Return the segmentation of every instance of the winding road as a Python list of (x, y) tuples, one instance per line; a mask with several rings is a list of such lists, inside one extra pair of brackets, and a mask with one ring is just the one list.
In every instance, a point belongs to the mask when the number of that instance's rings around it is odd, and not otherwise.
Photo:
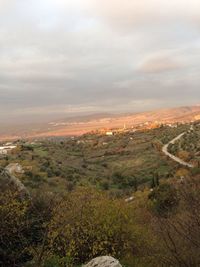
[(162, 151), (164, 154), (173, 160), (181, 165), (185, 166), (186, 167), (192, 168), (194, 167), (193, 165), (188, 163), (177, 157), (168, 152), (168, 148), (170, 144), (175, 144), (176, 140), (177, 141), (187, 133), (185, 132), (182, 133), (175, 138), (165, 145), (163, 146)]

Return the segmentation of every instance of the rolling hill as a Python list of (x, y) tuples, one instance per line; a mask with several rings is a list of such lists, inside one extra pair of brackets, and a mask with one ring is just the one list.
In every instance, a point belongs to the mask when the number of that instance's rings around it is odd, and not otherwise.
[(157, 110), (146, 112), (131, 114), (109, 114), (103, 113), (95, 114), (84, 116), (80, 116), (61, 119), (56, 120), (51, 122), (42, 124), (14, 126), (6, 128), (4, 126), (0, 132), (0, 140), (12, 139), (21, 138), (21, 137), (26, 138), (42, 137), (51, 136), (65, 136), (80, 135), (89, 132), (101, 129), (122, 128), (125, 124), (127, 128), (128, 127), (133, 127), (147, 122), (151, 123), (156, 122), (163, 123), (188, 122), (198, 120), (200, 119), (200, 105), (194, 106), (189, 106), (174, 108)]

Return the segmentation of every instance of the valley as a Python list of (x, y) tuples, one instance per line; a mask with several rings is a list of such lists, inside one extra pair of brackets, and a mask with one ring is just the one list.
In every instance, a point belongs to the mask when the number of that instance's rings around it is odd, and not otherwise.
[[(0, 204), (1, 235), (2, 239), (1, 245), (6, 253), (2, 261), (8, 264), (18, 261), (18, 266), (64, 267), (63, 266), (77, 267), (99, 255), (112, 255), (120, 260), (123, 266), (148, 267), (160, 266), (160, 261), (164, 258), (167, 262), (165, 266), (174, 261), (173, 267), (177, 266), (176, 252), (171, 250), (175, 243), (179, 256), (178, 261), (191, 261), (190, 251), (194, 252), (193, 260), (197, 262), (199, 258), (198, 248), (194, 243), (199, 242), (199, 198), (198, 194), (200, 170), (199, 159), (200, 121), (186, 123), (160, 124), (153, 127), (148, 124), (136, 128), (109, 129), (109, 131), (96, 131), (77, 136), (55, 136), (16, 140), (8, 143), (2, 142), (2, 148), (7, 152), (0, 155), (0, 183), (1, 187)], [(187, 249), (187, 253), (181, 254), (183, 245)], [(187, 230), (190, 240), (184, 235)], [(11, 244), (4, 241), (12, 239)], [(170, 244), (166, 246), (165, 240)]]
[(184, 131), (190, 130), (190, 124), (181, 124), (176, 127), (162, 126), (152, 129), (128, 130), (110, 135), (99, 133), (86, 134), (79, 137), (56, 137), (37, 140), (32, 142), (26, 141), (19, 141), (15, 143), (16, 148), (0, 159), (0, 163), (2, 167), (6, 167), (10, 163), (19, 163), (25, 171), (19, 176), (24, 184), (31, 189), (40, 189), (54, 191), (58, 190), (63, 191), (72, 189), (78, 186), (92, 186), (104, 190), (110, 191), (114, 194), (129, 194), (133, 191), (146, 186), (150, 186), (155, 176), (164, 179), (174, 176), (179, 167), (179, 164), (167, 158), (163, 152), (163, 146), (179, 135)]
[(80, 135), (92, 132), (102, 132), (104, 133), (110, 129), (123, 131), (127, 129), (149, 129), (157, 127), (162, 124), (169, 125), (179, 123), (188, 123), (192, 121), (197, 121), (200, 117), (200, 105), (190, 106), (185, 107), (164, 109), (147, 112), (138, 113), (134, 114), (104, 114), (104, 113), (82, 116), (71, 117), (63, 119), (59, 119), (41, 124), (27, 124), (15, 125), (15, 123), (11, 126), (6, 125), (2, 125), (0, 132), (0, 141), (21, 139), (22, 138), (43, 138), (48, 137), (71, 136), (80, 136)]

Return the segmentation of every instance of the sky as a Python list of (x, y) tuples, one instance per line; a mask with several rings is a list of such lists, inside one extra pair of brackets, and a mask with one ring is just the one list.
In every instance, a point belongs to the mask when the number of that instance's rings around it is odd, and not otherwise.
[(7, 122), (40, 121), (45, 119), (97, 112), (119, 113), (124, 112), (135, 112), (166, 107), (200, 104), (200, 92), (200, 0), (194, 0), (108, 0), (0, 0), (0, 122)]

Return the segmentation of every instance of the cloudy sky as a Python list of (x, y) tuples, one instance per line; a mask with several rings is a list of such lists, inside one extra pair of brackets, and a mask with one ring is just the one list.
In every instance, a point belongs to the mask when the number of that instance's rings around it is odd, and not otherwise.
[(65, 116), (72, 114), (95, 112), (115, 112), (140, 111), (164, 107), (198, 104), (200, 99), (200, 0), (194, 0), (74, 0), (0, 0), (0, 121), (6, 121), (40, 120), (46, 117)]

